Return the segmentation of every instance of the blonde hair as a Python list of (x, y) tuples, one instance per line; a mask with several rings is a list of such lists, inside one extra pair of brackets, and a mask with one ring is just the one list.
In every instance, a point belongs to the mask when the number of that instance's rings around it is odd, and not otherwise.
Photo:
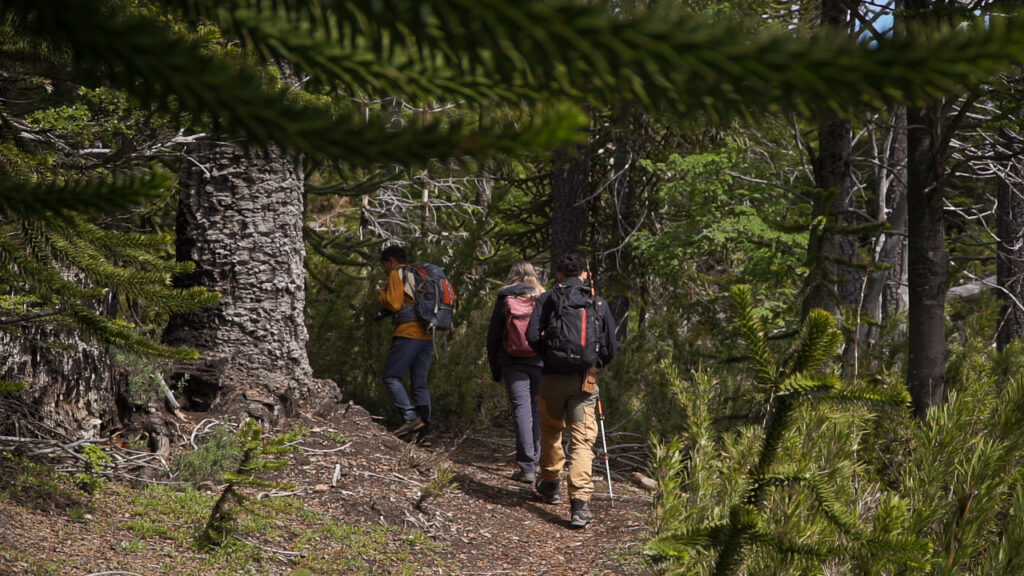
[(506, 282), (508, 286), (524, 283), (534, 287), (538, 293), (543, 293), (545, 289), (533, 265), (527, 261), (518, 261), (511, 266), (506, 277)]

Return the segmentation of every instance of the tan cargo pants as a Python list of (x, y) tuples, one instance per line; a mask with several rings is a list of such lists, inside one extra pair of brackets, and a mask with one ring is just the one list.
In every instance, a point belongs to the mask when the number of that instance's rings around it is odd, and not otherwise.
[(562, 442), (563, 431), (569, 427), (569, 451), (568, 496), (588, 502), (593, 492), (592, 469), (594, 454), (593, 447), (599, 431), (596, 415), (596, 403), (599, 389), (595, 386), (593, 393), (582, 391), (583, 374), (543, 374), (538, 399), (541, 435), (541, 455), (539, 464), (542, 479), (548, 482), (558, 480), (566, 460)]

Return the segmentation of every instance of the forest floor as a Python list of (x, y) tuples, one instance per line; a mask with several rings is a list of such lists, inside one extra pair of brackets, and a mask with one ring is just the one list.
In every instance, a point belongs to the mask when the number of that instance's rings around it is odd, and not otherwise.
[[(583, 531), (568, 527), (568, 502), (563, 481), (561, 505), (546, 505), (535, 496), (532, 487), (514, 481), (512, 430), (473, 430), (456, 437), (439, 437), (432, 449), (420, 448), (392, 436), (362, 408), (351, 404), (328, 422), (303, 421), (306, 430), (283, 467), (265, 477), (289, 487), (244, 488), (248, 498), (236, 517), (238, 530), (225, 545), (215, 549), (199, 547), (195, 540), (224, 486), (147, 483), (136, 487), (109, 481), (88, 497), (44, 481), (37, 472), (17, 468), (0, 458), (0, 576), (175, 575), (255, 574), (327, 576), (350, 574), (551, 575), (635, 575), (649, 573), (642, 554), (651, 495), (626, 482), (614, 482), (614, 501), (603, 479), (595, 475), (595, 493), (590, 505), (597, 519)], [(196, 426), (210, 426), (200, 415), (178, 415), (179, 451), (188, 447)]]

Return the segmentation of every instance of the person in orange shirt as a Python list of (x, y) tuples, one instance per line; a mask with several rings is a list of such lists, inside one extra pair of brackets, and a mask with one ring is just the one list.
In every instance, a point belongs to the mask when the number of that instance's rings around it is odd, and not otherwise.
[[(425, 331), (413, 308), (414, 280), (411, 272), (405, 269), (408, 259), (405, 248), (395, 245), (383, 249), (380, 260), (388, 276), (387, 282), (378, 292), (378, 300), (383, 309), (391, 314), (394, 330), (384, 372), (384, 383), (404, 421), (393, 433), (400, 438), (417, 432), (416, 442), (423, 447), (431, 447), (430, 422), (431, 404), (427, 378), (433, 359), (434, 345), (432, 335)], [(408, 393), (402, 381), (407, 373), (411, 376)]]

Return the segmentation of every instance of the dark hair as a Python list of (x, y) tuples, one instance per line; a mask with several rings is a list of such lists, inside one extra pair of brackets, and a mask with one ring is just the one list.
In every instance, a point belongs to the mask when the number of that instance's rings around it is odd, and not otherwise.
[(407, 254), (404, 248), (399, 245), (392, 245), (383, 249), (381, 253), (380, 260), (382, 263), (392, 258), (398, 262), (403, 264), (407, 263)]
[(570, 250), (562, 255), (559, 259), (556, 268), (557, 272), (563, 274), (567, 277), (579, 276), (584, 271), (588, 269), (587, 259), (582, 253), (576, 250)]

